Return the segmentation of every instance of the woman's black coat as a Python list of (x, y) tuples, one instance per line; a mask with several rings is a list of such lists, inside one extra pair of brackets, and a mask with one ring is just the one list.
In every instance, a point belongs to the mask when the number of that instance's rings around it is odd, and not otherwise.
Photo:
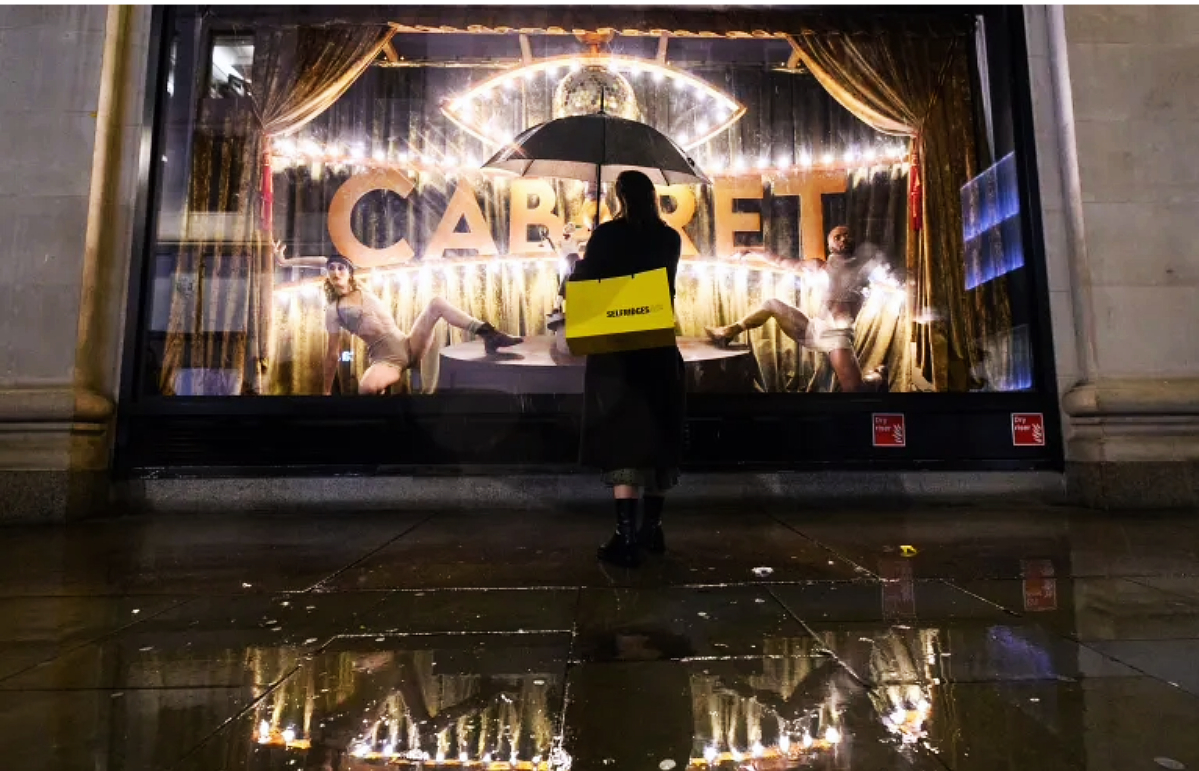
[[(681, 463), (685, 418), (685, 392), (684, 363), (676, 345), (667, 347), (587, 356), (585, 375), (583, 421), (580, 463), (606, 471), (621, 469), (676, 469)], [(590, 237), (585, 254), (571, 276), (571, 281), (613, 278), (666, 267), (672, 299), (682, 243), (677, 232), (662, 223), (638, 228), (621, 218), (600, 225)]]

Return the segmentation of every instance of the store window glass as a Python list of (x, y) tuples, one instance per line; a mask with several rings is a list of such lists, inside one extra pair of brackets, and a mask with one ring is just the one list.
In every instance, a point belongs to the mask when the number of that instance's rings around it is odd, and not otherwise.
[(468, 30), (450, 7), (443, 24), (411, 23), (411, 10), (396, 6), (391, 20), (301, 23), (214, 9), (203, 18), (177, 18), (177, 44), (165, 124), (168, 165), (164, 170), (141, 372), (142, 393), (183, 396), (499, 393), (577, 393), (582, 389), (582, 359), (571, 355), (561, 326), (561, 282), (595, 225), (620, 211), (610, 186), (579, 179), (513, 176), (486, 168), (487, 160), (541, 122), (596, 112), (647, 124), (671, 139), (712, 181), (659, 186), (662, 217), (683, 236), (676, 317), (691, 388), (697, 393), (970, 392), (1030, 390), (1036, 367), (1014, 144), (1006, 99), (994, 99), (980, 19), (960, 17), (870, 27), (870, 20), (810, 29), (780, 13), (773, 28), (736, 28), (736, 13), (713, 33), (710, 13), (686, 29), (691, 11), (672, 10), (676, 31), (664, 36), (649, 10), (611, 8), (618, 19), (584, 35), (571, 25), (537, 27), (547, 8), (488, 9)]

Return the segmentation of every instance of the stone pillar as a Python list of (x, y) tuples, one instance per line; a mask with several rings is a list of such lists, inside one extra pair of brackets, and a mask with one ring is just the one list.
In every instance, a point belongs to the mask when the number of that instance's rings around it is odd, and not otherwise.
[(122, 6), (0, 6), (0, 48), (7, 63), (0, 86), (3, 131), (0, 138), (0, 255), (6, 268), (0, 274), (0, 522), (15, 519), (52, 521), (83, 513), (105, 501), (131, 244), (150, 28), (150, 8)]
[(1057, 367), (1066, 435), (1068, 488), (1076, 502), (1103, 507), (1193, 506), (1199, 503), (1199, 253), (1199, 159), (1199, 8), (1184, 6), (1051, 6), (1026, 8), (1030, 62)]

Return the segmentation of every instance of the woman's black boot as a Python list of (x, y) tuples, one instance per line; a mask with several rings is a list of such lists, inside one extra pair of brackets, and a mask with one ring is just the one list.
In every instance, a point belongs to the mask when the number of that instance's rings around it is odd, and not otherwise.
[(616, 517), (616, 529), (609, 541), (598, 549), (598, 556), (600, 560), (624, 567), (637, 567), (640, 561), (635, 533), (635, 522), (638, 503), (637, 499), (616, 499), (615, 503)]
[(478, 336), (483, 340), (486, 354), (493, 355), (497, 353), (499, 349), (516, 345), (522, 343), (524, 338), (509, 335), (494, 328), (490, 323), (484, 322), (477, 331)]
[(661, 521), (665, 500), (665, 496), (651, 496), (647, 495), (642, 498), (642, 519), (637, 539), (640, 546), (652, 554), (663, 554), (666, 550)]

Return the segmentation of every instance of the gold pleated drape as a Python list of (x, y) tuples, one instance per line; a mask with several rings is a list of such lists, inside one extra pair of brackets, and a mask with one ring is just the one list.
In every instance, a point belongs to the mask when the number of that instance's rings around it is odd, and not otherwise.
[(969, 28), (962, 23), (954, 28), (923, 26), (857, 32), (807, 31), (794, 37), (800, 59), (830, 95), (853, 114), (880, 132), (909, 137), (923, 188), (920, 230), (910, 229), (907, 242), (916, 367), (937, 391), (967, 391), (973, 386), (971, 371), (977, 362), (976, 340), (980, 314), (966, 295), (960, 188), (977, 173), (969, 63)]
[[(272, 331), (274, 263), (272, 257), (270, 165), (263, 162), (272, 137), (296, 132), (331, 106), (366, 69), (395, 32), (394, 25), (343, 25), (262, 30), (256, 34), (248, 110), (239, 105), (213, 113), (225, 115), (220, 124), (202, 119), (194, 138), (187, 216), (172, 282), (171, 307), (159, 386), (163, 394), (229, 395), (266, 393)], [(185, 384), (181, 388), (180, 375), (186, 372)]]

